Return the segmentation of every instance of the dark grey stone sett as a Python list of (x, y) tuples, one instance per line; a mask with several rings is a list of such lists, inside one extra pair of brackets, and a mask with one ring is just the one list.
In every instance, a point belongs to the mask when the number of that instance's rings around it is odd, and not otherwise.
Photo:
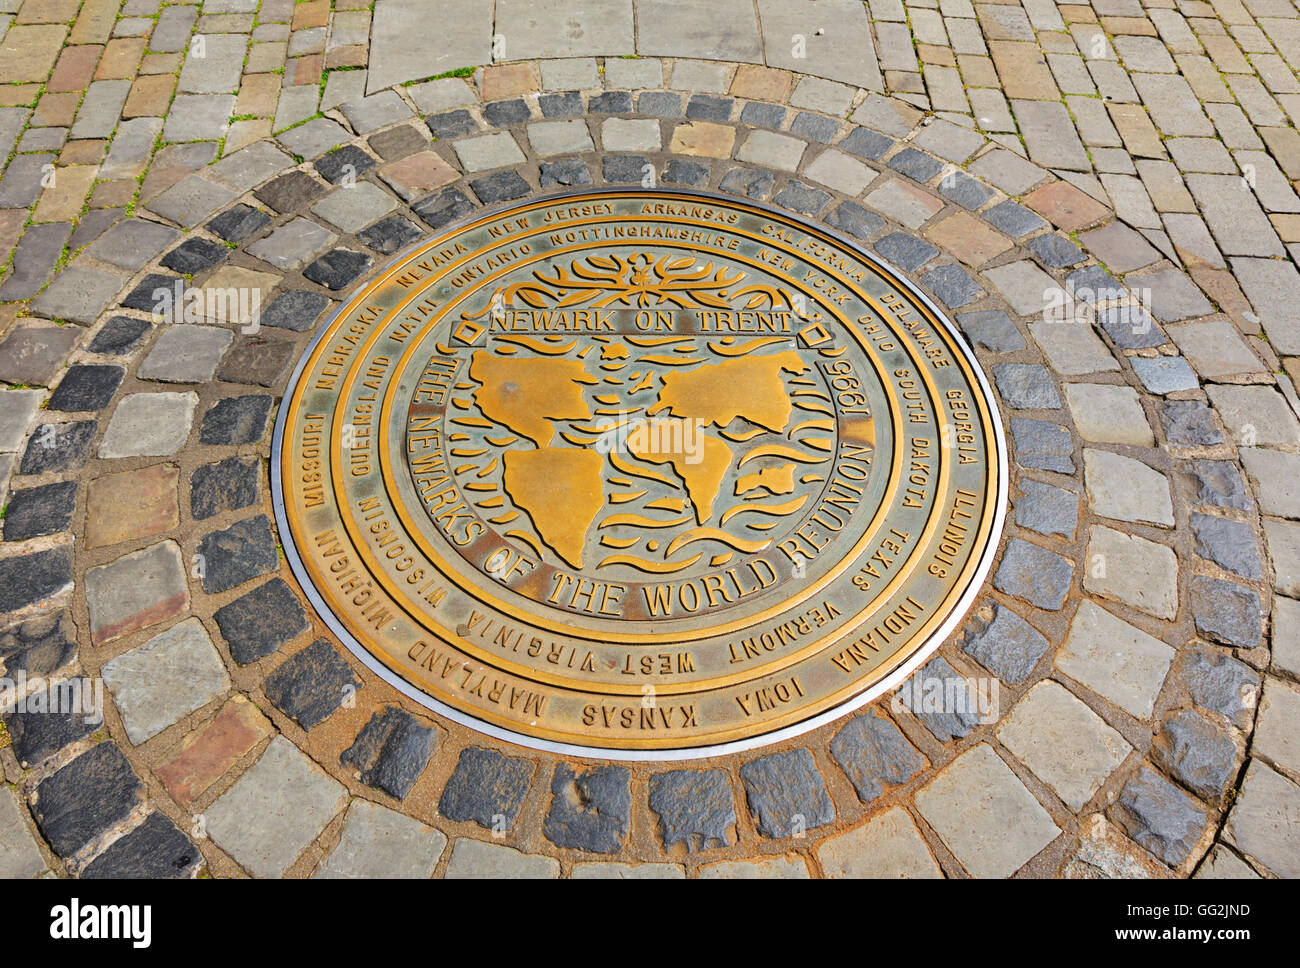
[(801, 214), (812, 215), (820, 211), (830, 200), (829, 193), (816, 189), (797, 181), (791, 181), (777, 194), (773, 200), (776, 204)]
[(125, 316), (115, 316), (108, 320), (88, 346), (89, 353), (108, 355), (122, 355), (132, 350), (138, 345), (142, 336), (151, 329), (151, 324), (146, 320)]
[(882, 134), (863, 127), (856, 127), (836, 146), (840, 149), (870, 160), (877, 161), (885, 155), (895, 144), (894, 140)]
[(1061, 608), (1068, 594), (1073, 574), (1073, 565), (1065, 558), (1020, 538), (1012, 538), (1007, 544), (994, 581), (995, 587), (1007, 594), (1019, 597), (1042, 609), (1057, 610)]
[(839, 132), (842, 123), (836, 119), (805, 111), (798, 114), (793, 121), (790, 129), (791, 133), (823, 144), (829, 144)]
[(542, 115), (547, 118), (577, 117), (583, 113), (583, 104), (581, 94), (576, 91), (568, 91), (541, 95), (538, 102)]
[(476, 207), (461, 191), (455, 188), (448, 188), (424, 199), (412, 206), (412, 210), (433, 228), (439, 229), (473, 212)]
[(766, 128), (775, 130), (780, 128), (784, 122), (786, 115), (786, 111), (782, 106), (760, 102), (750, 102), (745, 104), (740, 116), (741, 123), (749, 126)]
[(190, 238), (164, 256), (160, 262), (163, 266), (186, 275), (195, 275), (213, 267), (228, 258), (231, 250), (222, 245), (200, 238)]
[(322, 722), (338, 709), (360, 686), (350, 667), (326, 639), (318, 639), (289, 658), (267, 677), (264, 688), (267, 699), (306, 730)]
[(511, 830), (517, 819), (530, 785), (535, 766), (528, 758), (507, 757), (491, 749), (467, 748), (461, 752), (456, 768), (441, 796), (438, 809), (442, 815), (456, 822), (474, 821), (486, 829)]
[(991, 603), (994, 613), (991, 621), (984, 623), (976, 616), (970, 626), (962, 650), (1005, 682), (1016, 685), (1026, 680), (1051, 644), (1043, 635), (1016, 613), (1000, 603)]
[(1153, 758), (1185, 785), (1204, 798), (1217, 800), (1227, 789), (1235, 775), (1237, 748), (1228, 732), (1195, 711), (1183, 710), (1170, 719), (1153, 745)]
[(1170, 865), (1176, 866), (1186, 859), (1199, 838), (1207, 819), (1204, 811), (1199, 804), (1169, 781), (1146, 766), (1124, 786), (1121, 792), (1117, 817), (1121, 825), (1137, 843)]
[(845, 201), (830, 213), (826, 220), (828, 224), (846, 234), (863, 241), (868, 240), (885, 225), (884, 220), (878, 215), (853, 202)]
[(207, 445), (234, 445), (255, 443), (261, 440), (265, 432), (273, 398), (265, 393), (221, 399), (205, 413), (201, 423), (200, 442)]
[(1199, 401), (1190, 400), (1186, 401), (1162, 401), (1157, 408), (1165, 434), (1170, 444), (1180, 447), (1196, 447), (1211, 446), (1224, 443), (1225, 438), (1217, 423), (1214, 413), (1207, 405)]
[(539, 181), (542, 188), (591, 184), (592, 178), (590, 171), (585, 162), (573, 159), (550, 162), (543, 162), (539, 167)]
[(304, 610), (286, 583), (281, 578), (275, 578), (217, 610), (214, 617), (235, 661), (241, 665), (246, 665), (270, 654), (308, 629), (309, 623)]
[(939, 254), (939, 250), (918, 237), (904, 233), (891, 233), (878, 240), (874, 245), (876, 252), (883, 258), (898, 268), (909, 272), (914, 271)]
[(77, 655), (75, 629), (65, 610), (44, 613), (14, 624), (0, 632), (0, 656), (4, 661), (7, 675), (13, 677), (20, 669), (30, 675), (46, 676), (71, 662)]
[(225, 382), (256, 385), (269, 388), (277, 386), (291, 363), (298, 357), (298, 349), (288, 341), (241, 335), (222, 361), (217, 372), (217, 378)]
[(999, 393), (1007, 405), (1014, 409), (1059, 409), (1062, 403), (1046, 367), (1035, 364), (1017, 364), (1009, 363), (995, 366), (993, 372)]
[[(969, 682), (941, 657), (935, 656), (901, 687), (898, 694), (902, 701), (940, 743), (944, 743), (966, 736), (980, 723), (981, 717), (976, 696)], [(942, 701), (936, 704), (940, 708), (932, 708), (931, 694), (942, 697)], [(947, 707), (949, 697), (962, 699), (954, 704), (954, 708)]]
[(303, 276), (309, 280), (332, 290), (342, 289), (350, 285), (371, 266), (372, 258), (364, 253), (340, 248), (326, 253), (303, 269)]
[(1247, 524), (1220, 517), (1193, 512), (1190, 521), (1196, 543), (1197, 553), (1225, 569), (1249, 579), (1261, 580), (1263, 576), (1262, 564), (1257, 541), (1252, 530)]
[(956, 265), (944, 265), (931, 270), (924, 275), (921, 280), (924, 285), (933, 291), (940, 302), (951, 308), (959, 308), (975, 300), (980, 292), (979, 286), (972, 277)]
[(1069, 539), (1073, 538), (1078, 524), (1079, 498), (1070, 491), (1029, 479), (1022, 479), (1020, 483), (1021, 497), (1015, 503), (1015, 520), (1018, 525), (1045, 535), (1057, 534)]
[(632, 100), (631, 93), (626, 91), (610, 91), (588, 98), (588, 113), (593, 115), (600, 114), (627, 114), (632, 112)]
[(644, 170), (650, 163), (646, 157), (631, 155), (605, 155), (602, 160), (602, 175), (605, 181), (615, 183), (640, 183), (644, 177)]
[(280, 176), (255, 191), (255, 197), (278, 212), (283, 213), (298, 211), (325, 192), (325, 188), (304, 171), (294, 170)]
[(260, 463), (257, 458), (232, 457), (216, 463), (204, 465), (196, 469), (191, 476), (191, 515), (196, 520), (203, 520), (218, 514), (250, 506), (259, 501), (259, 487)]
[(89, 457), (91, 442), (96, 432), (97, 422), (92, 420), (71, 423), (39, 425), (31, 435), (19, 467), (19, 474), (28, 475), (76, 470), (84, 466)]
[(683, 184), (696, 188), (705, 188), (708, 182), (709, 172), (707, 165), (682, 159), (671, 159), (663, 174), (662, 179), (665, 183)]
[(1161, 346), (1167, 342), (1166, 336), (1146, 311), (1139, 306), (1123, 305), (1100, 310), (1097, 314), (1097, 322), (1119, 348), (1126, 349), (1152, 348)]
[(1085, 260), (1086, 256), (1077, 246), (1062, 236), (1054, 234), (1045, 234), (1029, 240), (1025, 245), (1045, 265), (1052, 268), (1063, 268), (1075, 265)]
[(956, 315), (956, 322), (968, 339), (977, 346), (996, 353), (1011, 353), (1024, 349), (1026, 345), (1023, 334), (1017, 329), (1005, 312), (998, 310), (984, 310)]
[(551, 785), (552, 801), (543, 826), (545, 837), (557, 846), (599, 853), (618, 853), (628, 832), (631, 806), (628, 769), (620, 766), (602, 766), (589, 769), (577, 768), (561, 763), (556, 766)]
[(65, 481), (11, 492), (3, 520), (3, 535), (5, 541), (24, 540), (36, 537), (55, 534), (68, 530), (75, 507), (77, 486), (75, 481)]
[(911, 178), (919, 183), (926, 183), (943, 169), (943, 164), (914, 148), (905, 148), (889, 159), (886, 163), (890, 168)]
[(905, 738), (896, 725), (888, 719), (867, 713), (851, 720), (831, 739), (830, 750), (832, 756), (851, 781), (861, 803), (869, 803), (884, 794), (886, 785), (895, 786), (905, 783), (924, 766), (924, 758)]
[(423, 230), (413, 222), (401, 215), (393, 215), (358, 233), (358, 239), (372, 249), (383, 255), (390, 255), (409, 246), (424, 236)]
[(239, 203), (216, 217), (207, 224), (207, 228), (227, 242), (239, 243), (249, 239), (272, 221), (271, 216), (257, 208), (243, 203)]
[(331, 304), (331, 300), (323, 294), (302, 290), (288, 290), (275, 297), (261, 313), (260, 324), (300, 332), (309, 331)]
[(730, 121), (734, 100), (730, 98), (698, 94), (692, 96), (688, 102), (685, 114), (686, 118), (722, 122)]
[(355, 145), (344, 145), (330, 152), (314, 162), (314, 167), (319, 174), (332, 184), (339, 184), (350, 177), (354, 179), (359, 177), (376, 166), (377, 162), (373, 157)]
[(1260, 675), (1253, 669), (1222, 651), (1207, 647), (1184, 653), (1176, 660), (1175, 676), (1197, 706), (1219, 713), (1240, 729), (1248, 729), (1253, 720), (1259, 694)]
[(0, 559), (0, 614), (8, 613), (43, 600), (72, 582), (72, 555), (70, 547), (65, 546), (23, 555)]
[[(160, 299), (165, 298), (174, 298), (177, 282), (184, 286), (184, 280), (179, 276), (156, 273), (149, 273), (121, 302), (121, 306), (152, 314), (161, 312)], [(170, 296), (163, 297), (159, 290), (165, 290)]]
[(767, 199), (773, 187), (775, 179), (771, 172), (737, 167), (729, 171), (721, 180), (720, 189), (729, 193), (761, 201)]
[(1190, 464), (1190, 474), (1197, 488), (1196, 503), (1208, 506), (1245, 511), (1253, 507), (1254, 503), (1241, 472), (1230, 462), (1221, 461), (1197, 460)]
[(1258, 592), (1242, 585), (1207, 576), (1197, 576), (1191, 584), (1191, 608), (1196, 627), (1202, 634), (1231, 646), (1251, 648), (1262, 644), (1263, 605)]
[(511, 170), (505, 170), (484, 177), (472, 180), (469, 185), (482, 204), (491, 204), (519, 198), (529, 194), (531, 189), (527, 182), (516, 172)]
[(759, 831), (764, 836), (772, 839), (789, 837), (834, 822), (834, 807), (810, 752), (803, 747), (770, 754), (745, 764), (739, 771), (745, 790), (749, 810)]
[(434, 138), (443, 139), (457, 138), (479, 131), (478, 123), (467, 110), (460, 109), (428, 117), (426, 123)]
[(716, 847), (726, 847), (732, 843), (731, 831), (737, 820), (730, 780), (723, 770), (678, 770), (654, 775), (649, 780), (649, 807), (659, 818), (659, 834), (665, 850), (684, 842), (689, 853)]
[(1092, 304), (1123, 298), (1126, 292), (1121, 283), (1099, 265), (1093, 265), (1074, 270), (1066, 278), (1066, 289), (1077, 300)]
[(385, 792), (399, 800), (405, 798), (427, 764), (436, 743), (436, 731), (399, 707), (389, 706), (375, 713), (350, 746), (341, 756), (341, 763), (355, 767), (360, 773), (362, 782)]
[(42, 781), (36, 788), (36, 804), (33, 811), (37, 823), (56, 852), (64, 858), (72, 855), (105, 830), (124, 819), (135, 807), (140, 798), (141, 785), (121, 751), (111, 742), (102, 742)]
[(638, 113), (645, 116), (665, 118), (681, 117), (683, 112), (681, 95), (672, 92), (658, 91), (647, 91), (641, 93), (637, 99)]
[(85, 868), (81, 874), (82, 879), (178, 879), (187, 877), (193, 868), (203, 860), (201, 854), (191, 841), (164, 815), (154, 812), (138, 827), (116, 841)]
[(1012, 238), (1018, 239), (1034, 231), (1047, 227), (1048, 223), (1033, 211), (1010, 199), (994, 206), (983, 214), (983, 218), (1000, 231)]
[(1014, 444), (1016, 461), (1023, 467), (1045, 470), (1068, 474), (1074, 473), (1075, 467), (1073, 458), (1074, 444), (1068, 432), (1062, 427), (1051, 422), (1026, 418), (1012, 418), (1010, 422)]
[(975, 179), (961, 172), (954, 171), (946, 175), (938, 184), (938, 190), (941, 195), (969, 210), (976, 210), (992, 196), (993, 192)]
[(237, 522), (225, 529), (209, 533), (200, 542), (198, 549), (204, 560), (203, 589), (207, 594), (217, 594), (275, 569), (278, 565), (277, 547), (266, 514)]
[(520, 124), (530, 119), (531, 115), (526, 102), (520, 98), (509, 100), (492, 102), (484, 105), (482, 109), (484, 118), (491, 126), (499, 127)]
[(104, 364), (77, 364), (70, 367), (47, 403), (46, 410), (65, 412), (98, 412), (109, 404), (125, 376), (125, 369), (119, 366)]
[(26, 711), (13, 713), (5, 719), (14, 754), (21, 766), (28, 769), (37, 766), (66, 746), (90, 735), (104, 725), (82, 711), (71, 709), (74, 698), (89, 696), (93, 682), (88, 679), (80, 678), (62, 681), (28, 695), (25, 702)]

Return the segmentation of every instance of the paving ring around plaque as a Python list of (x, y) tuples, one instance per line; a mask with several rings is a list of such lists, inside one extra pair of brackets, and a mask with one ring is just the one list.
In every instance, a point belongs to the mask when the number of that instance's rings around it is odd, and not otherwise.
[(687, 759), (762, 745), (811, 729), (883, 694), (915, 669), (959, 622), (988, 572), (1004, 522), (1007, 486), (1005, 443), (989, 385), (951, 323), (895, 270), (842, 237), (761, 204), (689, 191), (612, 189), (547, 196), (481, 215), (409, 249), (349, 300), (322, 329), (298, 365), (276, 423), (271, 480), (287, 558), (322, 619), (366, 664), (399, 690), (455, 721), (521, 745), (570, 754), (622, 759)]

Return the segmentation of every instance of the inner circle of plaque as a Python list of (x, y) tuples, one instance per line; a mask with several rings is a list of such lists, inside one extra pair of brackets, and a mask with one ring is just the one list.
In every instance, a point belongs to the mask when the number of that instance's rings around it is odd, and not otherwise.
[(686, 191), (596, 190), (540, 199), (480, 215), (411, 248), (340, 308), (301, 360), (277, 421), (272, 479), (288, 559), (322, 619), (369, 667), (420, 703), (490, 735), (546, 750), (625, 759), (676, 759), (717, 754), (793, 736), (873, 699), (917, 668), (959, 621), (986, 573), (1002, 526), (1006, 493), (1005, 444), (986, 380), (950, 322), (897, 272), (840, 236), (755, 203)]

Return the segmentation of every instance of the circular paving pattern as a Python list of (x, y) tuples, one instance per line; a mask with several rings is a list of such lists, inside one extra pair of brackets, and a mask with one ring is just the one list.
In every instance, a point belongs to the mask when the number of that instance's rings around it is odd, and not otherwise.
[(491, 724), (493, 734), (569, 753), (616, 751), (629, 758), (716, 754), (805, 731), (879, 695), (918, 665), (958, 620), (988, 565), (1005, 495), (1004, 448), (982, 375), (945, 319), (894, 270), (840, 238), (771, 209), (715, 195), (616, 190), (564, 195), (484, 215), (415, 247), (348, 301), (311, 347), (281, 417), (277, 484), (300, 578), (320, 596), (336, 633), (434, 708)]
[[(1295, 872), (1293, 767), (1294, 655), (1264, 632), (1284, 628), (1300, 586), (1294, 506), (1280, 488), (1300, 443), (1288, 382), (1274, 381), (1265, 345), (1238, 332), (1240, 299), (1141, 236), (1091, 193), (973, 131), (859, 90), (815, 107), (766, 93), (736, 65), (646, 59), (590, 90), (539, 92), (536, 64), (488, 68), (482, 89), (452, 77), (366, 99), (363, 110), (315, 119), (188, 177), (76, 259), (35, 302), (24, 335), (85, 328), (52, 395), (33, 393), (19, 433), (0, 573), (5, 671), (74, 676), (105, 687), (103, 724), (27, 711), (8, 716), (0, 821), (31, 849), (18, 857), (31, 873), (304, 876), (327, 874), (590, 876), (1170, 876)], [(1009, 520), (969, 613), (895, 695), (764, 749), (683, 762), (620, 763), (526, 749), (430, 711), (363, 663), (313, 610), (288, 561), (293, 528), (277, 529), (271, 493), (271, 421), (293, 368), (348, 293), (377, 281), (393, 253), (565, 188), (637, 191), (648, 165), (663, 186), (711, 191), (847, 236), (893, 265), (954, 320), (990, 376), (1008, 446)], [(264, 297), (259, 332), (212, 320), (177, 326), (157, 317), (154, 293), (182, 282), (200, 291), (256, 288)], [(414, 459), (385, 467), (429, 542), (441, 534), (420, 501)], [(976, 703), (927, 705), (920, 684), (980, 692)], [(461, 575), (505, 595), (509, 587), (457, 553)], [(476, 288), (479, 322), (514, 311)], [(413, 399), (388, 411), (409, 449)], [(355, 446), (360, 422), (330, 418)], [(555, 569), (571, 564), (533, 533)], [(500, 452), (534, 453), (530, 443), (496, 444)], [(524, 414), (569, 426), (581, 418)]]

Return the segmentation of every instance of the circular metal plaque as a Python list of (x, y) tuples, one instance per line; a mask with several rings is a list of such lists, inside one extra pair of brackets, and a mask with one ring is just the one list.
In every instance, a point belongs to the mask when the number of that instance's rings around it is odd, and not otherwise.
[(799, 733), (880, 695), (913, 670), (957, 623), (983, 579), (1000, 532), (1006, 491), (1005, 449), (987, 383), (948, 321), (896, 272), (831, 232), (740, 200), (683, 192), (614, 190), (550, 197), (480, 217), (410, 250), (348, 302), (321, 333), (298, 368), (277, 424), (274, 484), (288, 557), (321, 615), (362, 660), (406, 693), (460, 722), (528, 746), (615, 758), (674, 759), (719, 753)]

